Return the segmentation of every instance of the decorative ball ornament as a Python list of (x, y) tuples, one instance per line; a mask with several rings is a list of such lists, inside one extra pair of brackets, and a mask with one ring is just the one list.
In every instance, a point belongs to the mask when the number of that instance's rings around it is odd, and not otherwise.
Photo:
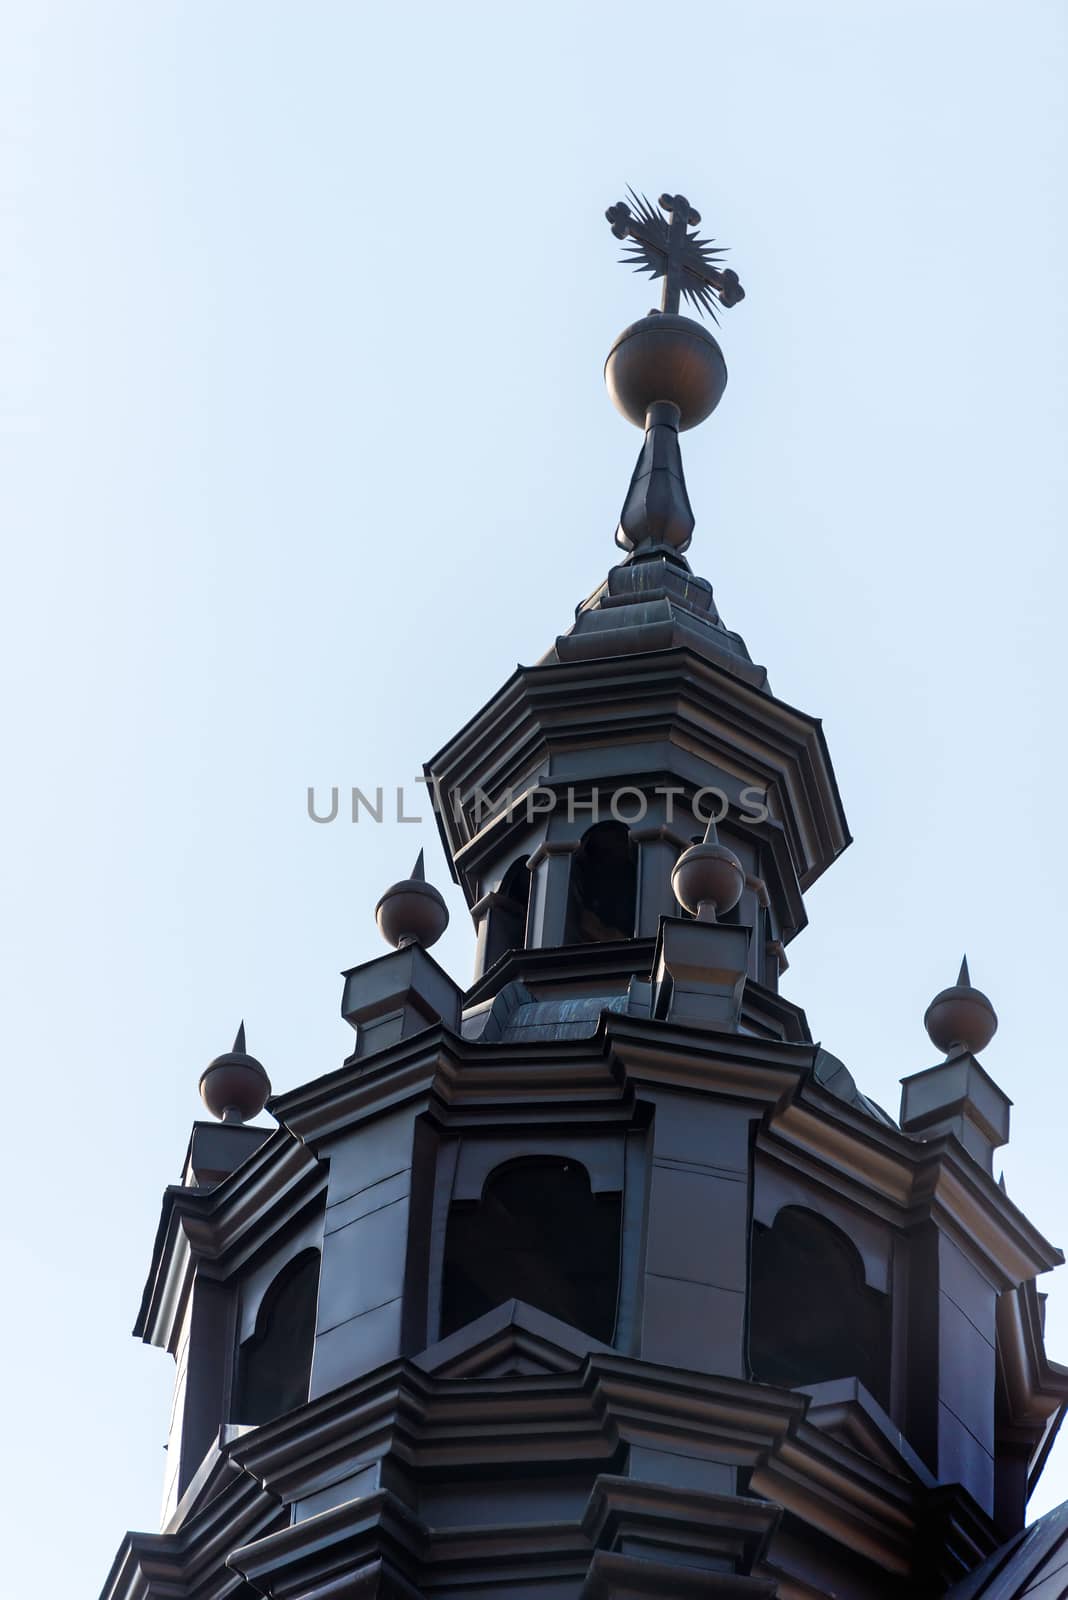
[(727, 384), (727, 369), (718, 341), (700, 324), (686, 316), (655, 312), (626, 328), (615, 341), (605, 363), (605, 382), (614, 405), (632, 424), (645, 429), (648, 409), (659, 401), (675, 405), (679, 411), (678, 430), (685, 431), (704, 421), (718, 405)]
[(972, 986), (965, 956), (955, 985), (938, 993), (928, 1007), (924, 1017), (924, 1024), (929, 1036), (936, 1047), (948, 1056), (964, 1053), (978, 1054), (988, 1045), (997, 1029), (998, 1021), (993, 1005), (984, 993)]
[(425, 880), (423, 851), (421, 850), (409, 879), (399, 881), (385, 891), (375, 909), (376, 920), (383, 939), (400, 950), (416, 943), (425, 949), (436, 943), (448, 926), (449, 913), (442, 894)]
[(232, 1050), (224, 1053), (210, 1062), (200, 1078), (199, 1090), (203, 1103), (211, 1114), (225, 1124), (243, 1124), (262, 1112), (271, 1091), (270, 1079), (262, 1064), (246, 1052), (245, 1030), (243, 1020), (237, 1032)]
[(703, 842), (690, 847), (678, 858), (671, 875), (673, 892), (680, 905), (699, 920), (712, 921), (737, 906), (745, 885), (745, 869), (733, 851), (718, 842), (714, 820), (710, 821)]

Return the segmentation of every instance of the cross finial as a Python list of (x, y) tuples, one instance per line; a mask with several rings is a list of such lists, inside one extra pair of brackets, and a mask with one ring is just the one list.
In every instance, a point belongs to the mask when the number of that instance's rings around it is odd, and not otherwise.
[(715, 302), (729, 308), (743, 299), (745, 293), (735, 272), (718, 264), (724, 252), (688, 229), (700, 225), (701, 217), (684, 196), (662, 194), (655, 209), (645, 197), (628, 188), (630, 203), (623, 200), (608, 208), (606, 216), (616, 237), (630, 242), (621, 259), (639, 271), (664, 280), (661, 308), (664, 313), (678, 314), (682, 295), (716, 321)]

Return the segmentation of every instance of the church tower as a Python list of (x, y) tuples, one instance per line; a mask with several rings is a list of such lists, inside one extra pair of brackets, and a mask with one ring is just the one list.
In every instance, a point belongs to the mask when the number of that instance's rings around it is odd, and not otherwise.
[[(1022, 1537), (1026, 1504), (1068, 1400), (1068, 1372), (1045, 1355), (1037, 1277), (1063, 1260), (994, 1181), (993, 1152), (1008, 1140), (1010, 1101), (979, 1061), (997, 1020), (966, 966), (925, 1017), (935, 1056), (905, 1079), (898, 1121), (863, 1095), (848, 1067), (814, 1043), (803, 1010), (778, 993), (790, 943), (806, 925), (804, 894), (850, 842), (820, 721), (779, 698), (686, 559), (694, 526), (679, 441), (720, 403), (727, 375), (718, 341), (680, 306), (713, 315), (744, 297), (684, 196), (632, 197), (606, 213), (629, 261), (663, 283), (662, 303), (616, 339), (604, 370), (613, 403), (644, 435), (615, 535), (622, 557), (537, 664), (519, 668), (425, 767), (446, 860), (474, 920), (475, 977), (465, 991), (430, 953), (449, 916), (420, 862), (375, 908), (389, 952), (345, 973), (341, 1011), (355, 1033), (350, 1057), (299, 1088), (275, 1097), (243, 1034), (203, 1072), (200, 1092), (216, 1121), (195, 1123), (180, 1182), (168, 1187), (135, 1333), (175, 1357), (176, 1377), (160, 1533), (127, 1535), (103, 1591), (104, 1600), (490, 1600), (879, 1597), (1016, 1595), (1068, 1560), (1062, 1512)], [(266, 1105), (274, 1128), (247, 1125)]]

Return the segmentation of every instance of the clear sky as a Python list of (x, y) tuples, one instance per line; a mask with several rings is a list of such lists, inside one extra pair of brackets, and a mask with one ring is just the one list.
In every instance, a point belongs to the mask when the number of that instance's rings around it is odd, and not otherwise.
[[(0, 521), (3, 527), (2, 1027), (5, 1077), (2, 1346), (6, 1587), (27, 1594), (46, 1546), (50, 1593), (95, 1594), (125, 1527), (152, 1528), (157, 1515), (172, 1363), (130, 1339), (164, 1185), (178, 1177), (202, 1068), (246, 1018), (250, 1043), (281, 1090), (339, 1065), (352, 1037), (339, 1017), (340, 969), (380, 952), (372, 905), (425, 844), (430, 876), (447, 886), (432, 825), (310, 823), (306, 787), (401, 785), (425, 815), (412, 777), (515, 666), (538, 658), (614, 560), (612, 534), (639, 440), (605, 399), (600, 368), (614, 334), (653, 303), (649, 287), (623, 270), (602, 212), (626, 187), (685, 192), (732, 254), (749, 298), (722, 321), (730, 384), (718, 415), (684, 443), (697, 529), (690, 557), (784, 699), (822, 716), (856, 843), (813, 891), (784, 989), (870, 1094), (896, 1112), (900, 1077), (934, 1062), (921, 1014), (967, 953), (1002, 1022), (984, 1061), (1014, 1100), (1012, 1144), (1001, 1154), (1009, 1192), (1053, 1240), (1068, 1244), (1064, 1021), (1064, 693), (1068, 10), (1055, 0), (882, 3), (395, 5), (257, 0), (9, 0), (0, 10)], [(470, 974), (474, 940), (452, 888), (453, 924), (438, 952), (459, 979)], [(1049, 1284), (1049, 1346), (1068, 1362), (1068, 1269)], [(1068, 1444), (1061, 1444), (1034, 1506), (1068, 1497)]]

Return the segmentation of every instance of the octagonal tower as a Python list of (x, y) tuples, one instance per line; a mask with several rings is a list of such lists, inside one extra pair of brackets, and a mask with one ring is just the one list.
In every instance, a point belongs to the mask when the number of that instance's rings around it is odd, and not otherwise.
[(927, 1021), (940, 1058), (906, 1077), (899, 1123), (863, 1095), (849, 1069), (814, 1043), (803, 1011), (778, 993), (789, 944), (805, 924), (804, 893), (850, 841), (820, 722), (777, 697), (684, 555), (694, 530), (678, 438), (719, 403), (727, 373), (717, 341), (679, 305), (736, 305), (743, 293), (678, 195), (611, 207), (608, 220), (636, 263), (664, 280), (664, 302), (614, 343), (605, 373), (615, 404), (645, 435), (616, 533), (623, 556), (540, 661), (519, 669), (427, 764), (446, 861), (473, 915), (476, 976), (465, 990), (429, 954), (448, 916), (421, 863), (376, 908), (392, 951), (346, 972), (341, 1011), (356, 1035), (347, 1060), (268, 1102), (273, 1129), (245, 1126), (270, 1086), (240, 1039), (204, 1073), (205, 1101), (222, 1122), (195, 1124), (181, 1181), (167, 1190), (136, 1333), (175, 1356), (177, 1373), (161, 1532), (126, 1537), (103, 1593), (110, 1600), (168, 1595), (173, 1600), (525, 1597), (546, 1599), (941, 1595), (1016, 1538), (1068, 1394), (1068, 1372), (1045, 1356), (1037, 1276), (1062, 1260), (993, 1178), (993, 1151), (1008, 1138), (1009, 1100), (978, 1060), (997, 1020), (966, 972), (932, 1004)]

